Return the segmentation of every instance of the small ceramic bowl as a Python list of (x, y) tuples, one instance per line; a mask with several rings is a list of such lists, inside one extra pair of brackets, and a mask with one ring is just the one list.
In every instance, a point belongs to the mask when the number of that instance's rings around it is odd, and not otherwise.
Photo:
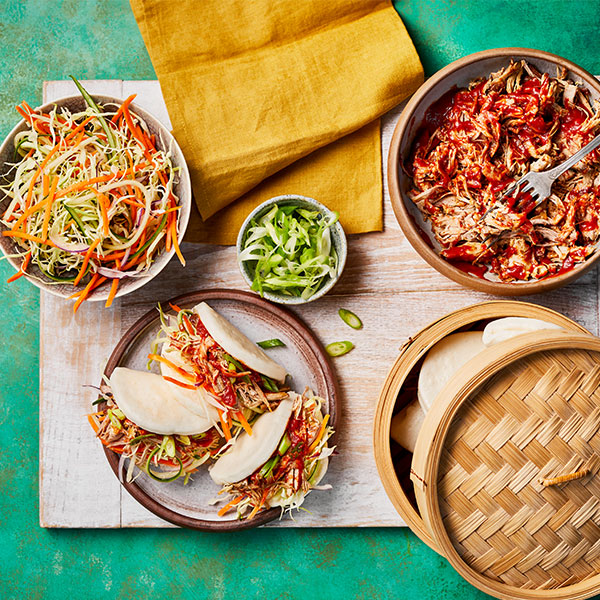
[(412, 97), (404, 109), (393, 133), (388, 160), (388, 180), (392, 206), (396, 217), (407, 239), (424, 260), (445, 276), (467, 287), (488, 293), (506, 296), (517, 296), (543, 292), (560, 287), (578, 278), (594, 264), (600, 256), (598, 249), (585, 261), (566, 273), (534, 281), (509, 283), (489, 280), (466, 273), (439, 256), (430, 228), (408, 195), (411, 183), (410, 178), (402, 168), (402, 161), (410, 155), (413, 142), (424, 120), (427, 109), (445, 94), (456, 88), (466, 88), (471, 81), (481, 77), (486, 77), (498, 70), (509, 65), (511, 60), (525, 60), (540, 71), (555, 77), (558, 69), (566, 68), (568, 78), (586, 87), (590, 92), (592, 100), (600, 100), (600, 82), (588, 72), (568, 60), (546, 52), (523, 48), (502, 48), (479, 52), (460, 59), (448, 65), (425, 82)]
[[(275, 203), (279, 206), (288, 206), (292, 205), (311, 210), (317, 210), (327, 218), (331, 218), (334, 213), (320, 202), (308, 197), (297, 195), (282, 195), (267, 200), (254, 209), (248, 216), (240, 228), (237, 240), (237, 252), (239, 268), (246, 282), (251, 286), (254, 278), (254, 265), (247, 261), (242, 263), (239, 258), (251, 222), (267, 213)], [(343, 228), (338, 220), (330, 229), (332, 246), (338, 255), (338, 267), (336, 276), (327, 280), (311, 297), (306, 300), (300, 297), (265, 291), (263, 293), (264, 298), (276, 303), (292, 305), (311, 302), (325, 295), (337, 282), (344, 268), (347, 255), (347, 241)]]
[[(134, 103), (129, 108), (146, 123), (151, 134), (156, 134), (156, 144), (159, 149), (170, 150), (173, 167), (179, 169), (178, 180), (174, 186), (174, 193), (178, 197), (181, 206), (178, 219), (178, 239), (182, 240), (189, 221), (192, 199), (191, 183), (188, 168), (182, 152), (169, 130), (154, 116)], [(122, 278), (116, 296), (123, 296), (143, 286), (161, 272), (176, 252), (173, 248), (168, 252), (164, 251), (157, 256), (155, 261), (148, 270), (145, 276), (133, 278)], [(81, 284), (75, 288), (70, 284), (62, 284), (50, 283), (35, 265), (30, 265), (25, 276), (35, 286), (57, 296), (67, 298), (85, 286)], [(0, 147), (0, 176), (7, 173), (14, 158), (14, 137), (28, 127), (23, 119), (10, 132)], [(72, 112), (83, 111), (87, 105), (81, 96), (71, 96), (58, 99), (41, 106), (35, 110), (45, 112), (51, 110), (54, 106), (63, 107)], [(22, 259), (11, 258), (12, 254), (22, 251), (10, 237), (0, 236), (0, 248), (11, 265), (18, 271)], [(109, 295), (111, 284), (109, 280), (92, 292), (85, 301), (105, 301)], [(97, 103), (103, 106), (120, 106), (124, 101), (116, 97), (93, 94), (92, 96)], [(0, 192), (0, 214), (5, 211), (9, 199)], [(0, 225), (0, 230), (5, 230), (6, 226)]]

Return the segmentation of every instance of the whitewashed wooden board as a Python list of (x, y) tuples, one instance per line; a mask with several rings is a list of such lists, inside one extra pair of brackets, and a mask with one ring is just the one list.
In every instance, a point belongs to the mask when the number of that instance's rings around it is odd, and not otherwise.
[[(300, 512), (294, 520), (287, 518), (268, 525), (275, 527), (369, 526), (404, 526), (380, 484), (373, 456), (372, 427), (374, 412), (380, 388), (403, 342), (426, 324), (451, 311), (492, 297), (463, 289), (434, 271), (416, 254), (402, 234), (392, 212), (387, 188), (384, 184), (384, 232), (350, 237), (346, 269), (336, 288), (323, 299), (293, 310), (310, 326), (324, 344), (341, 339), (353, 340), (357, 348), (334, 362), (340, 383), (342, 417), (339, 429), (339, 457), (333, 460), (327, 478), (334, 490), (312, 494), (308, 513)], [(247, 289), (237, 267), (234, 247), (186, 244), (184, 250), (188, 264), (184, 270), (174, 259), (158, 278), (137, 292), (116, 301), (108, 311), (99, 303), (84, 303), (74, 317), (70, 303), (43, 292), (40, 299), (40, 524), (44, 527), (171, 527), (138, 504), (123, 490), (109, 467), (101, 447), (89, 428), (86, 417), (96, 393), (83, 386), (98, 383), (108, 356), (127, 328), (156, 303), (186, 292), (217, 287)], [(598, 335), (599, 279), (595, 269), (570, 287), (528, 299), (562, 312)], [(137, 92), (137, 102), (169, 125), (168, 116), (157, 81), (85, 81), (89, 91), (123, 97)], [(390, 137), (400, 112), (399, 107), (383, 117), (382, 134), (384, 181)], [(44, 83), (44, 102), (75, 93), (72, 83), (56, 81)], [(351, 309), (361, 317), (365, 327), (359, 332), (347, 328), (336, 314), (339, 307)]]

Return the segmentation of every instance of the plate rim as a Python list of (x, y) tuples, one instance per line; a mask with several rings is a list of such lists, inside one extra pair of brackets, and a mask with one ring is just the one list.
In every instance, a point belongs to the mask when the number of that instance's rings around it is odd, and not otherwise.
[[(340, 387), (333, 366), (322, 343), (307, 324), (288, 309), (273, 304), (250, 292), (228, 288), (211, 288), (181, 294), (161, 304), (187, 304), (213, 300), (231, 300), (251, 304), (291, 324), (295, 331), (304, 341), (307, 349), (313, 353), (318, 360), (327, 390), (328, 409), (332, 425), (335, 431), (331, 439), (335, 446), (340, 411), (339, 406)], [(151, 496), (133, 481), (129, 482), (119, 480), (119, 455), (106, 447), (101, 446), (112, 470), (122, 487), (139, 503), (158, 517), (175, 525), (186, 528), (207, 531), (236, 531), (254, 528), (274, 520), (281, 515), (281, 508), (275, 507), (261, 512), (251, 520), (214, 521), (187, 516), (170, 509)], [(156, 308), (152, 308), (135, 321), (122, 336), (112, 352), (103, 371), (102, 378), (109, 377), (118, 365), (130, 346), (152, 322), (159, 319)]]

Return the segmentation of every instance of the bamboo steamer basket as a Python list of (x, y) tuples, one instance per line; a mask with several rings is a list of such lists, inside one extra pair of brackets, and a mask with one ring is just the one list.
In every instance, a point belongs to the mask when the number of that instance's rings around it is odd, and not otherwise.
[(508, 316), (536, 318), (558, 325), (569, 331), (588, 334), (587, 330), (568, 318), (548, 308), (519, 301), (491, 301), (463, 308), (445, 316), (424, 328), (404, 344), (382, 387), (375, 413), (373, 434), (376, 465), (386, 493), (404, 521), (419, 538), (437, 552), (443, 555), (443, 551), (423, 519), (415, 495), (414, 487), (410, 477), (412, 454), (402, 448), (390, 438), (391, 419), (408, 404), (417, 400), (417, 378), (424, 356), (433, 345), (448, 335), (460, 331), (481, 329), (491, 320)]
[(547, 330), (522, 335), (487, 348), (457, 371), (449, 381), (426, 416), (416, 444), (411, 471), (418, 507), (426, 528), (440, 552), (466, 580), (490, 595), (508, 599), (571, 599), (591, 597), (600, 591), (600, 396), (600, 339), (588, 334)]

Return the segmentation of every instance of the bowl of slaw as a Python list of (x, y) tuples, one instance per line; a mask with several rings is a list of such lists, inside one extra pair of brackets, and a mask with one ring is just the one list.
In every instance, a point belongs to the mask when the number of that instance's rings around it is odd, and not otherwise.
[(240, 228), (237, 241), (237, 254), (238, 264), (243, 277), (250, 287), (262, 297), (273, 302), (290, 305), (311, 302), (325, 295), (338, 281), (344, 268), (347, 254), (347, 241), (337, 213), (316, 200), (305, 196), (290, 194), (275, 197), (263, 202), (250, 213)]
[[(23, 118), (6, 137), (0, 149), (0, 250), (18, 272), (8, 281), (23, 276), (39, 288), (61, 297), (74, 299), (75, 311), (83, 300), (110, 302), (143, 286), (161, 272), (175, 253), (184, 262), (179, 246), (188, 224), (192, 198), (190, 176), (183, 154), (171, 133), (158, 119), (131, 101), (97, 94), (90, 96), (82, 89), (82, 95), (65, 97), (32, 109), (25, 102), (17, 108)], [(99, 122), (90, 104), (98, 106), (102, 116)], [(115, 124), (105, 127), (116, 115)]]

